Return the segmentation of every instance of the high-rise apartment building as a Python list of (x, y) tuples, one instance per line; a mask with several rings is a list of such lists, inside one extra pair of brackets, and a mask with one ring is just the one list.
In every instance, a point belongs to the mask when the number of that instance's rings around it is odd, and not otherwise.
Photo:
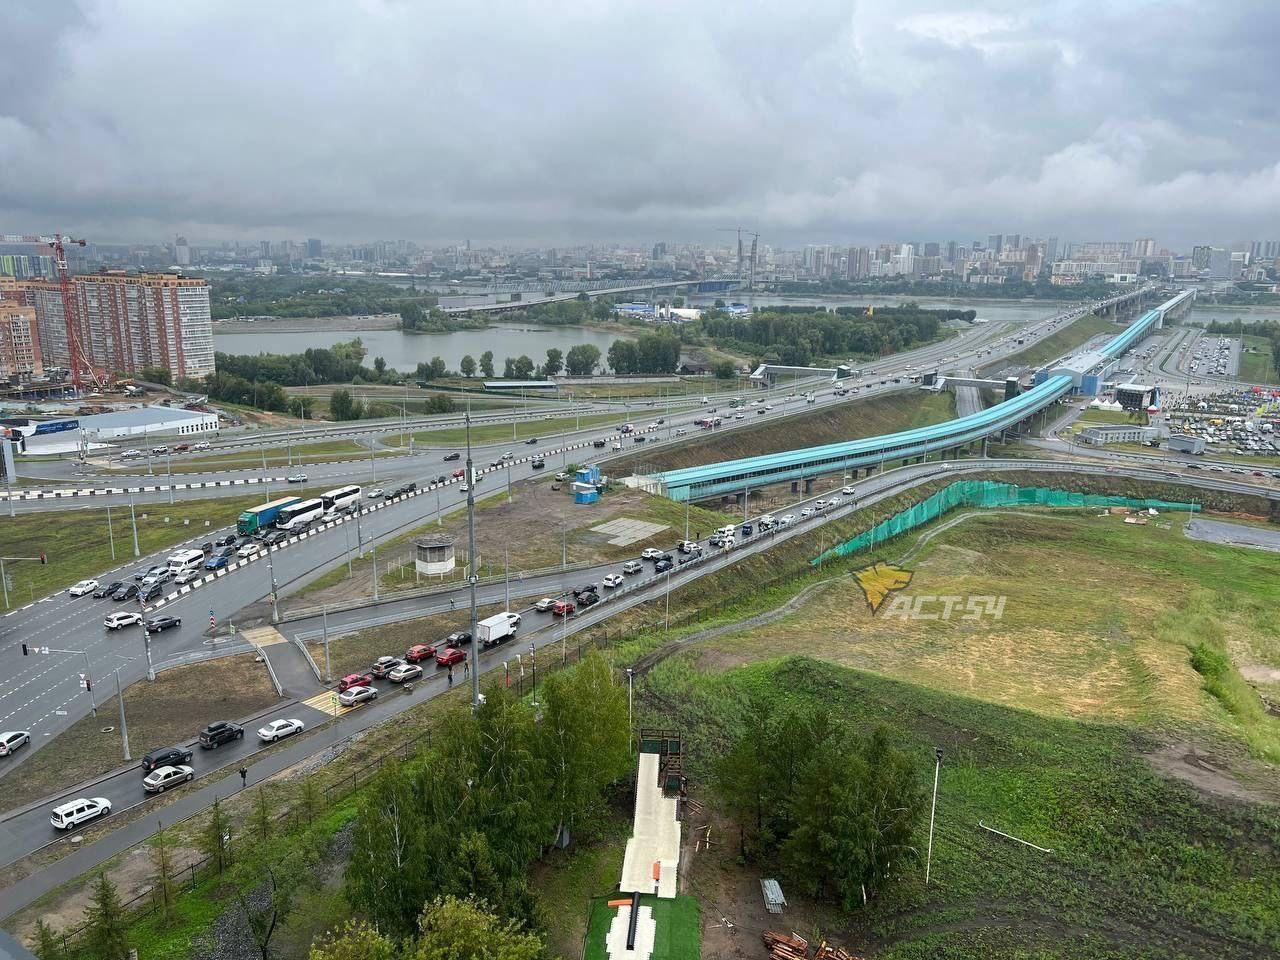
[(1134, 244), (1133, 251), (1133, 255), (1137, 257), (1154, 257), (1157, 252), (1155, 238), (1140, 238)]
[(323, 249), (322, 240), (315, 238), (308, 238), (306, 242), (307, 253), (306, 254), (309, 259), (318, 259), (322, 257), (323, 253)]
[(0, 379), (12, 383), (21, 383), (44, 375), (35, 310), (14, 300), (0, 299)]
[(989, 235), (986, 249), (993, 253), (998, 255), (1002, 249), (1003, 237), (998, 233), (993, 235)]
[[(109, 375), (135, 373), (146, 366), (168, 369), (174, 377), (203, 377), (215, 371), (208, 284), (202, 279), (186, 278), (171, 274), (129, 274), (120, 271), (74, 276), (71, 282), (77, 323), (76, 334), (81, 362)], [(27, 283), (24, 300), (35, 309), (41, 353), (46, 365), (68, 368), (72, 365), (60, 288), (55, 282)]]
[(191, 262), (191, 256), (190, 249), (186, 237), (177, 236), (175, 246), (175, 263), (179, 266), (189, 266)]

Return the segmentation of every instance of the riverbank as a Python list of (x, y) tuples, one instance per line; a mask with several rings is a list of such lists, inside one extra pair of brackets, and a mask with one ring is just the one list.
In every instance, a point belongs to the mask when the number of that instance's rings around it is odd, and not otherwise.
[(293, 318), (263, 317), (213, 321), (213, 331), (215, 336), (227, 334), (323, 333), (386, 330), (400, 329), (401, 319), (399, 313), (384, 313), (382, 314)]

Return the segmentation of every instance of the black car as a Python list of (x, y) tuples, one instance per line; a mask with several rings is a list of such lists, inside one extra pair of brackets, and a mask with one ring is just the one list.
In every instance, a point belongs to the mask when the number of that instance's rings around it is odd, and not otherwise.
[(190, 763), (193, 757), (193, 751), (177, 746), (169, 746), (156, 749), (146, 754), (141, 760), (141, 768), (148, 773), (164, 766), (173, 766)]
[(434, 482), (437, 485), (442, 485), (448, 483), (448, 478), (443, 475), (439, 475)]
[(525, 441), (526, 445), (536, 445), (540, 440), (536, 437), (532, 437)]
[(236, 549), (232, 544), (227, 546), (224, 546), (217, 550), (216, 555), (220, 557), (231, 558), (236, 553)]
[(126, 584), (122, 581), (114, 581), (109, 584), (100, 587), (93, 593), (93, 597), (100, 599), (110, 596)]
[(573, 597), (577, 598), (585, 594), (597, 592), (597, 585), (594, 583), (588, 583), (572, 589)]
[(116, 601), (125, 601), (135, 599), (138, 595), (140, 586), (136, 583), (129, 583), (121, 586), (111, 594), (112, 599)]
[(606, 445), (606, 440), (601, 439), (593, 440), (593, 448), (604, 448)]
[(237, 538), (235, 534), (229, 534), (214, 541), (214, 545), (218, 547), (234, 546), (237, 542)]
[(587, 592), (577, 596), (577, 604), (580, 609), (589, 607), (599, 602), (600, 598), (596, 592)]
[(201, 545), (201, 551), (207, 556), (211, 554), (215, 545), (211, 542), (206, 542)]
[(157, 582), (152, 584), (144, 590), (140, 591), (140, 597), (143, 602), (149, 602), (159, 597), (162, 593), (163, 585)]
[(636, 435), (633, 440), (634, 443), (641, 443), (646, 442), (646, 437), (642, 435)]
[(531, 464), (531, 468), (536, 470), (545, 468), (545, 461), (540, 458), (535, 460)]
[(672, 560), (667, 557), (658, 559), (655, 563), (654, 568), (655, 573), (661, 573), (672, 569), (674, 565)]
[(198, 738), (202, 749), (214, 749), (228, 742), (243, 739), (244, 731), (240, 725), (229, 721), (215, 721), (201, 731)]
[(446, 647), (458, 647), (470, 644), (473, 638), (469, 632), (454, 632), (445, 637), (440, 643)]
[(461, 454), (458, 452), (452, 452), (452, 453), (445, 455), (443, 459), (446, 462), (450, 462), (459, 460), (461, 458)]
[(159, 616), (146, 621), (146, 630), (150, 633), (157, 633), (172, 628), (176, 628), (181, 626), (181, 619), (173, 616)]

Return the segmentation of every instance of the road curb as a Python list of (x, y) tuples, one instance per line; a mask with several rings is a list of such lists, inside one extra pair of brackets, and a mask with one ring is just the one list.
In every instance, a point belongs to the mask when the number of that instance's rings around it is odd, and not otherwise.
[[(45, 806), (51, 805), (63, 798), (83, 791), (139, 767), (139, 761), (131, 761), (96, 777), (72, 786), (53, 794), (6, 812), (0, 815), (0, 823), (4, 823)], [(276, 704), (271, 707), (234, 721), (241, 726), (246, 726), (267, 715), (301, 702), (301, 698), (293, 698)], [(177, 744), (186, 747), (198, 748), (198, 737)]]

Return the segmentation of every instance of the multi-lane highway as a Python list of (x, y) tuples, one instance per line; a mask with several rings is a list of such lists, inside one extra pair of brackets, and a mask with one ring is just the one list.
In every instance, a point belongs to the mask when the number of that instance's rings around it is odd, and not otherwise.
[[(789, 527), (740, 539), (732, 550), (714, 550), (704, 540), (702, 557), (660, 575), (647, 563), (640, 574), (624, 575), (624, 586), (599, 591), (605, 599), (567, 621), (526, 608), (518, 639), (480, 654), (481, 671), (493, 671), (532, 650), (553, 646), (622, 610), (734, 563), (783, 539), (805, 532), (853, 510), (937, 478), (998, 471), (1062, 472), (1061, 461), (1014, 460), (944, 461), (916, 464), (870, 477), (856, 483), (856, 496), (805, 517), (815, 498), (799, 502), (775, 514), (792, 513), (797, 519)], [(327, 693), (271, 710), (249, 724), (245, 740), (207, 753), (196, 750), (192, 763), (199, 782), (165, 811), (168, 821), (195, 813), (235, 787), (237, 777), (227, 772), (246, 764), (252, 783), (449, 688), (444, 672), (430, 668), (408, 697), (386, 681), (374, 682), (383, 695), (372, 704), (343, 711), (333, 705)], [(20, 908), (57, 884), (101, 862), (147, 834), (151, 827), (135, 824), (99, 839), (17, 886), (0, 892), (0, 916)], [(54, 797), (0, 818), (0, 863), (8, 863), (57, 839), (48, 823), (48, 807), (62, 797)], [(66, 792), (63, 796), (94, 795), (110, 799), (114, 815), (146, 802), (139, 769), (128, 767)], [(298, 718), (310, 728), (331, 718), (335, 721), (331, 729), (265, 755), (252, 734), (257, 724), (279, 717)], [(530, 597), (590, 581), (599, 584), (606, 573), (620, 571), (619, 564), (607, 564), (514, 587), (512, 596)], [(1165, 472), (1133, 466), (1117, 467), (1072, 465), (1073, 472), (1165, 481)], [(395, 617), (420, 616), (445, 609), (449, 594), (440, 594), (401, 610), (396, 600), (379, 606)], [(1183, 480), (1200, 488), (1269, 495), (1248, 483), (1200, 476)], [(337, 632), (360, 628), (368, 618), (369, 610), (352, 610), (330, 616), (330, 628)], [(291, 636), (304, 637), (315, 631), (315, 624), (301, 619), (281, 628)], [(500, 599), (501, 586), (490, 590), (484, 599)], [(404, 651), (388, 649), (387, 654), (398, 655)]]
[[(99, 685), (118, 668), (125, 685), (147, 675), (147, 652), (139, 627), (108, 633), (102, 625), (103, 615), (116, 607), (112, 601), (70, 597), (64, 591), (0, 618), (0, 674), (8, 678), (0, 693), (0, 727), (32, 730), (35, 749), (89, 711), (89, 692), (82, 690), (81, 672), (89, 674)], [(384, 459), (380, 464), (389, 482), (413, 479), (420, 487), (419, 494), (315, 532), (304, 540), (284, 546), (168, 601), (163, 612), (182, 618), (182, 626), (151, 638), (150, 655), (153, 662), (176, 659), (208, 648), (210, 616), (220, 627), (233, 620), (238, 612), (270, 595), (273, 581), (281, 589), (296, 586), (342, 562), (354, 552), (392, 536), (440, 512), (456, 511), (465, 501), (456, 483), (434, 483), (447, 468), (438, 450), (420, 456)], [(968, 329), (955, 339), (866, 365), (860, 392), (847, 400), (905, 388), (890, 375), (911, 366), (947, 362), (962, 369), (984, 359), (1022, 349), (1016, 337), (993, 325)], [(518, 482), (536, 474), (529, 461), (535, 451), (546, 457), (550, 470), (569, 461), (570, 450), (603, 433), (599, 428), (562, 435), (553, 447), (523, 448), (527, 455), (488, 480)], [(723, 429), (749, 429), (754, 423), (842, 401), (828, 389), (819, 391), (812, 406), (801, 393), (784, 394), (781, 387), (772, 393), (768, 411), (738, 420), (725, 419)], [(692, 409), (639, 426), (653, 440), (676, 444), (697, 432), (689, 425), (712, 408), (698, 403)], [(314, 485), (368, 480), (361, 462), (352, 474), (345, 465), (311, 466), (306, 470)], [(1019, 329), (1023, 340), (1048, 335), (1080, 311), (1075, 309)], [(168, 491), (83, 498), (94, 505), (167, 498)], [(100, 575), (99, 580), (126, 579), (134, 571), (162, 561), (167, 551)], [(511, 444), (491, 444), (477, 451), (476, 462), (483, 466)], [(66, 508), (68, 500), (26, 502), (22, 506), (34, 509)], [(21, 644), (50, 652), (22, 657)], [(614, 451), (583, 447), (603, 461)], [(230, 490), (241, 494), (249, 487), (211, 488), (210, 495)], [(198, 539), (207, 540), (223, 531), (206, 532)], [(608, 433), (610, 445), (621, 437)]]

